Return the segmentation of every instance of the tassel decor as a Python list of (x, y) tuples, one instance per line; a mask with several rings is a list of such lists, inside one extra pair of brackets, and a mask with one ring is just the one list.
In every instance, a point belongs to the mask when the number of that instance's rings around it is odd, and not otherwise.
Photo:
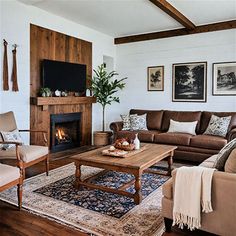
[(3, 41), (4, 45), (4, 49), (3, 64), (3, 90), (7, 91), (8, 89), (9, 91), (8, 76), (8, 66), (7, 51), (7, 46), (8, 44), (6, 40), (4, 39)]
[(16, 58), (16, 54), (17, 50), (16, 52), (17, 45), (15, 44), (13, 45), (14, 49), (12, 50), (13, 56), (13, 66), (11, 79), (12, 81), (12, 91), (19, 91), (18, 87), (17, 74), (17, 65)]

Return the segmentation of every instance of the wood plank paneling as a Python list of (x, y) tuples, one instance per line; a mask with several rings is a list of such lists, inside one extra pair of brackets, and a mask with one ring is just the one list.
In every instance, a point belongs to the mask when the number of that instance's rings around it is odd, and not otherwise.
[[(41, 63), (43, 59), (47, 59), (75, 63), (86, 64), (87, 68), (87, 75), (92, 76), (92, 43), (54, 31), (38, 26), (31, 24), (30, 28), (30, 91), (31, 97), (37, 97), (41, 86), (42, 86), (41, 79)], [(84, 103), (78, 104), (74, 104), (73, 102), (69, 104), (57, 104), (48, 107), (48, 109), (43, 110), (42, 107), (34, 103), (31, 103), (30, 110), (30, 128), (33, 129), (46, 130), (50, 133), (50, 114), (68, 113), (75, 112), (82, 112), (81, 129), (81, 145), (87, 145), (91, 144), (92, 120), (92, 105)], [(40, 134), (35, 134), (30, 137), (31, 144), (43, 145), (43, 140)], [(74, 97), (75, 100), (79, 98)]]

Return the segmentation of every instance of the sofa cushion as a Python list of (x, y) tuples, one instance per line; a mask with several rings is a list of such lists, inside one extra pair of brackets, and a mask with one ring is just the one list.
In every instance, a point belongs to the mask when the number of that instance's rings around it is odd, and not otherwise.
[(226, 171), (224, 172), (235, 173), (236, 173), (236, 148), (233, 150), (232, 150), (225, 164), (224, 170)]
[(147, 126), (148, 130), (161, 130), (162, 119), (163, 115), (163, 110), (145, 110), (135, 109), (131, 109), (130, 112), (130, 114), (135, 114), (142, 115), (146, 113), (147, 115)]
[(206, 111), (202, 112), (202, 114), (200, 128), (200, 132), (201, 134), (204, 133), (208, 125), (212, 115), (217, 115), (215, 116), (222, 117), (231, 116), (231, 120), (229, 125), (228, 130), (229, 131), (234, 128), (236, 127), (236, 112), (211, 112)]
[(19, 168), (3, 164), (0, 164), (0, 186), (3, 186), (7, 184), (20, 178), (20, 172)]
[[(22, 145), (24, 146), (19, 146), (19, 150), (20, 156), (23, 161), (27, 163), (29, 162), (37, 159), (48, 154), (48, 147), (44, 146), (28, 145)], [(5, 150), (0, 150), (0, 159), (16, 159), (16, 152), (15, 147), (12, 147), (12, 148)]]
[(219, 154), (214, 154), (216, 155), (213, 155), (201, 163), (199, 166), (210, 168), (214, 168), (215, 164), (217, 160), (217, 155)]
[(169, 110), (165, 111), (164, 112), (162, 126), (162, 131), (166, 132), (169, 128), (170, 123), (170, 119), (181, 122), (191, 122), (198, 121), (196, 128), (196, 132), (198, 133), (199, 132), (200, 124), (201, 112), (199, 111), (194, 112), (190, 111), (167, 111)]
[(183, 145), (188, 146), (190, 144), (190, 140), (192, 136), (192, 135), (184, 133), (159, 133), (161, 134), (156, 134), (154, 137), (154, 141), (155, 143), (175, 145)]
[(203, 133), (209, 135), (213, 135), (217, 136), (226, 137), (228, 130), (229, 125), (231, 120), (231, 116), (224, 117), (220, 117), (213, 115), (212, 115), (207, 128), (205, 132)]
[(217, 136), (205, 135), (196, 135), (198, 136), (193, 136), (191, 139), (190, 146), (195, 147), (210, 149), (220, 150), (223, 146), (224, 147), (226, 143), (227, 145), (227, 140), (225, 138)]
[(147, 130), (147, 125), (146, 118), (147, 114), (142, 114), (144, 115), (140, 115), (134, 116), (130, 115), (130, 130), (134, 131), (139, 130)]
[(166, 132), (171, 132), (186, 133), (194, 135), (196, 135), (195, 129), (196, 130), (197, 121), (191, 122), (181, 122), (175, 121), (171, 119), (170, 118), (170, 123), (169, 130)]
[(222, 171), (223, 169), (224, 171), (224, 167), (227, 160), (233, 149), (234, 150), (236, 147), (236, 138), (232, 140), (223, 147), (220, 151), (217, 156), (217, 161), (215, 165), (215, 168)]
[(117, 138), (128, 138), (133, 139), (135, 138), (135, 134), (138, 133), (138, 137), (141, 142), (153, 142), (154, 138), (154, 135), (160, 133), (160, 131), (153, 130), (149, 130), (145, 131), (147, 130), (137, 131), (122, 131), (124, 130), (117, 132)]
[(137, 114), (130, 115), (128, 114), (126, 115), (120, 115), (121, 118), (123, 123), (123, 127), (122, 130), (130, 130), (130, 126), (131, 126), (130, 120), (131, 116), (137, 116)]

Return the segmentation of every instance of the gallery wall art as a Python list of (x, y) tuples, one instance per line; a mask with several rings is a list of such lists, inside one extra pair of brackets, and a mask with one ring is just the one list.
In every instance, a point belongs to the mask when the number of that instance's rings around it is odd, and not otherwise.
[(236, 95), (236, 62), (222, 62), (220, 63), (213, 63), (213, 69), (212, 67), (213, 75), (213, 79), (212, 83), (213, 87), (212, 89), (213, 91), (213, 95)]
[(175, 102), (206, 102), (207, 96), (207, 62), (192, 62), (190, 63), (185, 63), (173, 64), (172, 79), (172, 101)]
[(152, 66), (147, 68), (148, 84), (147, 83), (148, 89), (148, 91), (164, 91), (164, 66)]

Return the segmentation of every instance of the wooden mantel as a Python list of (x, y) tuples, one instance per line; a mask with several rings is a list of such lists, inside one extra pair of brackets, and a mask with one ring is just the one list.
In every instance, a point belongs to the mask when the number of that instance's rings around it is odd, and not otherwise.
[(31, 105), (42, 106), (43, 111), (48, 109), (48, 106), (57, 105), (68, 105), (85, 104), (96, 103), (96, 98), (94, 97), (81, 97), (70, 96), (66, 97), (31, 97)]

